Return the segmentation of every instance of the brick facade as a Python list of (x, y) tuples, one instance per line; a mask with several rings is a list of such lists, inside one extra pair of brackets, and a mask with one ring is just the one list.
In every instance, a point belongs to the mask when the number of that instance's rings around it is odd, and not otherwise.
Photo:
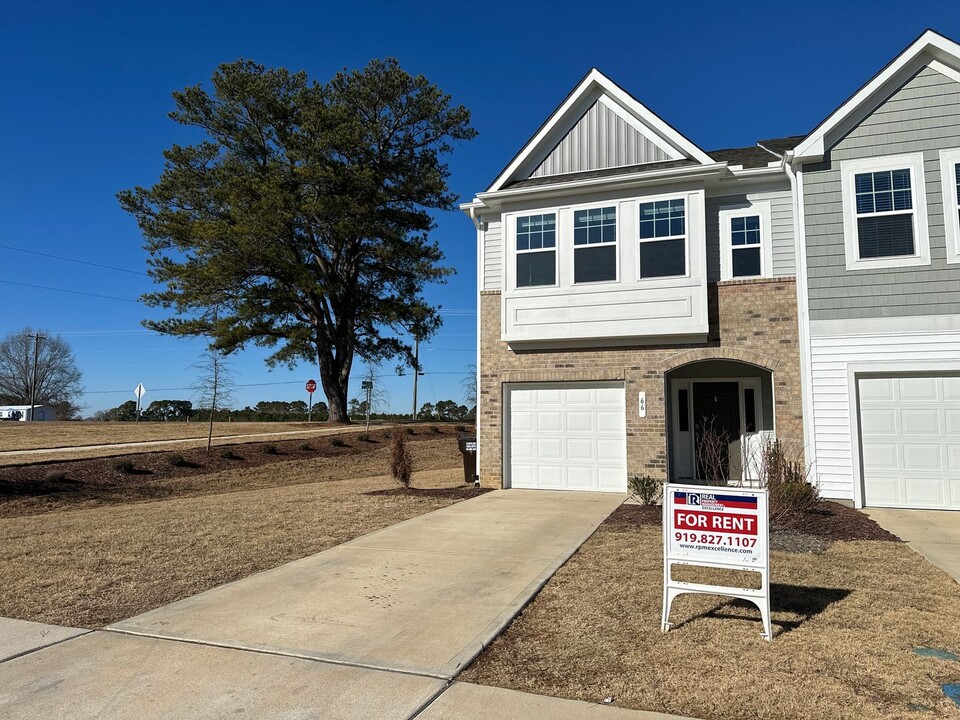
[[(516, 352), (501, 340), (501, 296), (499, 291), (483, 291), (480, 300), (481, 325), (480, 410), (478, 428), (480, 435), (480, 482), (485, 488), (502, 486), (502, 437), (503, 383), (516, 382), (583, 381), (624, 380), (628, 400), (626, 421), (628, 474), (645, 474), (666, 478), (667, 466), (665, 376), (670, 370), (692, 362), (714, 359), (742, 361), (771, 371), (775, 398), (774, 412), (777, 437), (801, 447), (803, 438), (796, 286), (794, 277), (715, 283), (708, 287), (709, 336), (705, 343), (696, 344), (561, 350), (533, 350)], [(630, 400), (645, 390), (647, 406), (646, 418), (639, 418)]]

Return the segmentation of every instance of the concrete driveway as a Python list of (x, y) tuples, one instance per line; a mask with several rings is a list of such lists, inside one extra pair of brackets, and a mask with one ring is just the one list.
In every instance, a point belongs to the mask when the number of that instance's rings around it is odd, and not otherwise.
[(620, 495), (511, 490), (495, 492), (401, 523), (316, 555), (246, 578), (83, 636), (0, 663), (0, 718), (117, 718), (236, 717), (237, 712), (259, 718), (408, 718), (416, 714), (442, 692), (452, 678), (488, 644), (623, 499)]
[(875, 508), (865, 508), (864, 511), (882, 527), (908, 543), (910, 547), (947, 572), (960, 583), (960, 512)]

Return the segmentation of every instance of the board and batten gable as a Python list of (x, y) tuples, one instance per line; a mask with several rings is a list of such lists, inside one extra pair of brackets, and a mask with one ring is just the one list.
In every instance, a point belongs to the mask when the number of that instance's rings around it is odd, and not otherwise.
[[(925, 65), (831, 148), (823, 162), (803, 166), (802, 177), (810, 318), (814, 335), (816, 321), (936, 315), (960, 313), (960, 265), (947, 263), (939, 152), (944, 149), (960, 147), (960, 83)], [(931, 264), (909, 267), (847, 270), (840, 162), (922, 152)]]
[(532, 173), (530, 177), (552, 176), (568, 173), (611, 168), (670, 160), (673, 156), (657, 143), (651, 134), (643, 134), (627, 120), (623, 111), (617, 110), (615, 104), (600, 97), (583, 115)]

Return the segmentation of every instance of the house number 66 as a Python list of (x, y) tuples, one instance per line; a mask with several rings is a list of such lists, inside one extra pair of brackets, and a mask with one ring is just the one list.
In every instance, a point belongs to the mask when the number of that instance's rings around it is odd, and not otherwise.
[(645, 392), (639, 392), (639, 417), (646, 417), (646, 397)]

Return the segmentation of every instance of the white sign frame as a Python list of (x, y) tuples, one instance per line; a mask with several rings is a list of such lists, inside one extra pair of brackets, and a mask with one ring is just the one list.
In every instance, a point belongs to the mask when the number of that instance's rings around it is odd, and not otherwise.
[[(664, 560), (662, 632), (670, 630), (669, 616), (672, 602), (678, 595), (689, 593), (726, 595), (753, 603), (760, 610), (763, 627), (762, 638), (772, 641), (770, 612), (768, 491), (764, 490), (719, 486), (689, 485), (666, 483), (663, 492), (663, 538)], [(761, 578), (760, 589), (728, 587), (672, 580), (672, 568), (675, 564), (758, 572)], [(727, 502), (736, 503), (736, 507), (728, 507)], [(752, 520), (754, 533), (749, 533)], [(747, 545), (754, 536), (755, 544)], [(687, 504), (690, 499), (696, 500), (693, 504)]]

